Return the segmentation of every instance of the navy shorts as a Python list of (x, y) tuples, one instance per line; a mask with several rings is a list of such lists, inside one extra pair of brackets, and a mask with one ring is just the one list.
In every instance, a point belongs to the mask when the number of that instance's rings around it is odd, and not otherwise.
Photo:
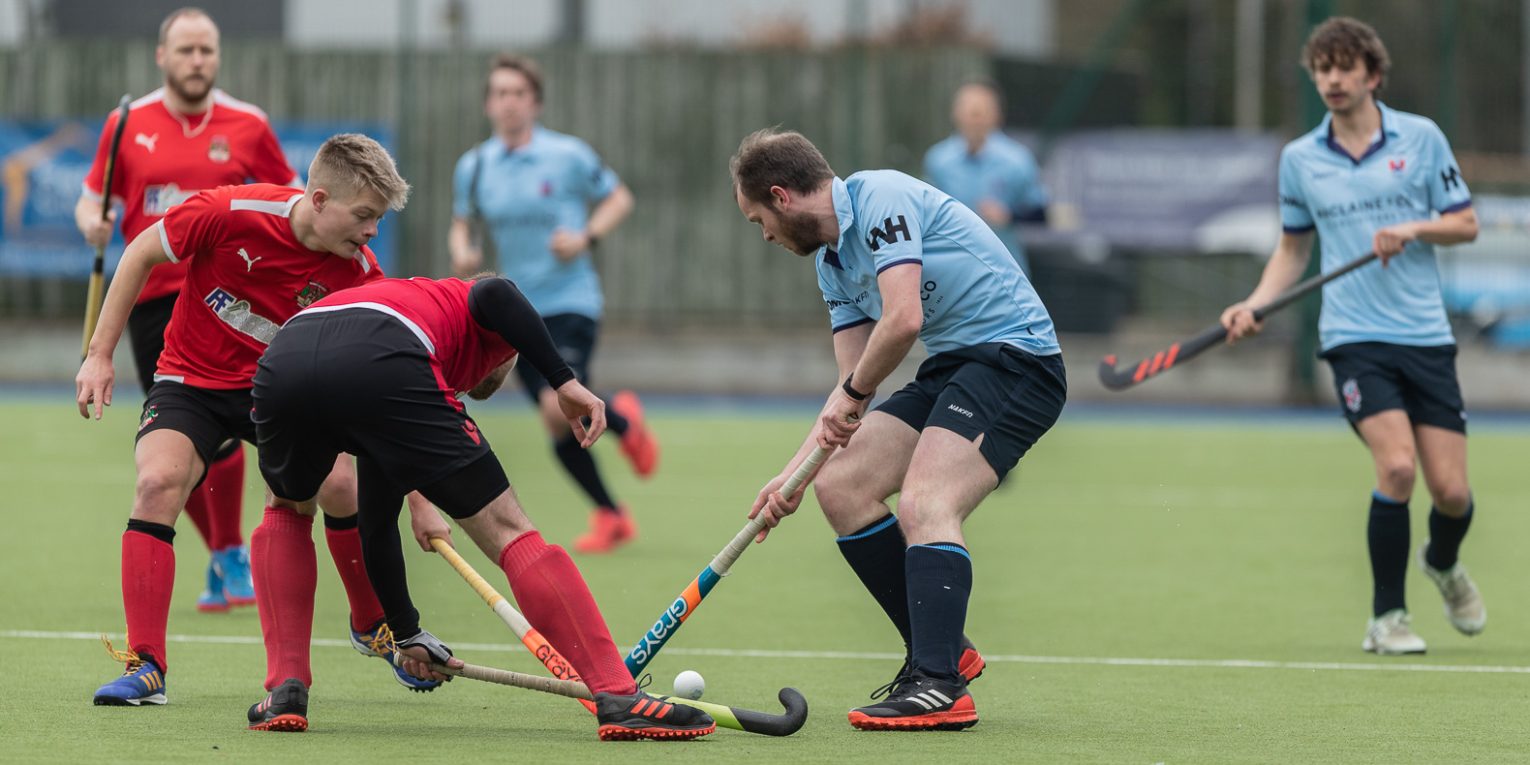
[[(544, 317), (544, 322), (557, 349), (581, 383), (590, 387), (589, 367), (598, 336), (598, 322), (594, 319), (578, 314), (559, 314)], [(527, 394), (535, 405), (542, 390), (547, 387), (546, 379), (530, 363), (522, 364), (518, 363), (514, 370)]]
[(296, 316), (275, 336), (259, 363), (253, 386), (254, 416), (261, 473), (278, 497), (300, 501), (314, 497), (341, 452), (356, 455), (361, 480), (384, 479), (398, 495), (417, 489), (455, 519), (471, 516), (510, 486), (488, 442), (455, 395), (441, 388), (429, 352), (413, 333), (394, 317), (362, 307)]
[(1320, 354), (1331, 366), (1336, 390), (1343, 413), (1353, 427), (1367, 417), (1387, 410), (1404, 410), (1414, 425), (1430, 425), (1462, 433), (1466, 433), (1466, 416), (1455, 367), (1456, 345), (1422, 347), (1376, 342), (1360, 342), (1338, 346)]
[(1058, 418), (1066, 401), (1066, 378), (1062, 355), (1035, 356), (1007, 344), (993, 343), (932, 355), (918, 369), (915, 379), (874, 409), (895, 416), (917, 430), (933, 426), (948, 429), (972, 441), (984, 435), (980, 451), (1001, 481)]
[(145, 400), (135, 441), (156, 430), (167, 429), (181, 433), (190, 439), (205, 468), (226, 451), (232, 451), (225, 446), (230, 442), (237, 446), (239, 440), (254, 442), (256, 438), (255, 428), (251, 419), (252, 401), (250, 389), (216, 390), (200, 388), (169, 380), (160, 380), (152, 385)]

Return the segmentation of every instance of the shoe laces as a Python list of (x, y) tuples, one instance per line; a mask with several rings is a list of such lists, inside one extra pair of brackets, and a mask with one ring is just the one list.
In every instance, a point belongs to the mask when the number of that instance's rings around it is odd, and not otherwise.
[(885, 697), (897, 696), (901, 691), (903, 685), (914, 681), (914, 677), (910, 667), (906, 662), (893, 679), (893, 680), (871, 692), (870, 699), (875, 700)]
[(378, 654), (385, 655), (396, 651), (393, 635), (389, 626), (385, 623), (367, 635), (365, 642), (369, 649)]
[(100, 637), (110, 657), (115, 661), (124, 663), (126, 666), (123, 676), (133, 675), (147, 662), (134, 651), (115, 649), (111, 641), (104, 633)]
[(645, 689), (651, 685), (653, 678), (651, 673), (644, 673), (636, 682), (636, 687), (639, 692), (645, 692)]

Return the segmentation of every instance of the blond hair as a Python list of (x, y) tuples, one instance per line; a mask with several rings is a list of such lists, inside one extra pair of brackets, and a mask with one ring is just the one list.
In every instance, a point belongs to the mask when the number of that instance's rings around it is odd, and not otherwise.
[(162, 46), (167, 43), (168, 33), (174, 22), (182, 18), (205, 18), (214, 25), (215, 31), (217, 27), (216, 23), (206, 11), (198, 7), (188, 6), (174, 10), (163, 19), (159, 29), (158, 44)]
[(377, 192), (394, 211), (402, 210), (407, 202), (410, 190), (409, 184), (399, 175), (394, 160), (378, 142), (364, 135), (350, 133), (333, 135), (320, 147), (309, 168), (308, 191), (323, 187), (332, 194), (346, 198), (368, 188)]

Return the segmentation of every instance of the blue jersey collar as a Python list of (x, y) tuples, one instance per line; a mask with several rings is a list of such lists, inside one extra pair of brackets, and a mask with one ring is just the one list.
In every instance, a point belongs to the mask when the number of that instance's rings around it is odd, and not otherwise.
[(822, 251), (822, 260), (826, 263), (842, 270), (843, 268), (839, 260), (838, 254), (843, 248), (846, 234), (854, 224), (854, 210), (852, 202), (847, 186), (844, 181), (836, 177), (831, 182), (831, 196), (836, 217), (839, 227), (840, 235), (838, 240), (833, 247), (825, 247)]
[(514, 150), (510, 149), (498, 138), (497, 134), (491, 134), (485, 145), (485, 152), (488, 158), (497, 160), (506, 157), (534, 150), (545, 138), (545, 129), (537, 122), (532, 128), (531, 137), (527, 144)]
[(1375, 103), (1380, 116), (1380, 128), (1376, 136), (1363, 154), (1358, 158), (1353, 157), (1334, 138), (1331, 112), (1325, 115), (1318, 129), (1318, 140), (1327, 148), (1355, 165), (1359, 165), (1386, 146), (1388, 138), (1399, 136), (1395, 126), (1396, 122), (1392, 111), (1378, 99)]

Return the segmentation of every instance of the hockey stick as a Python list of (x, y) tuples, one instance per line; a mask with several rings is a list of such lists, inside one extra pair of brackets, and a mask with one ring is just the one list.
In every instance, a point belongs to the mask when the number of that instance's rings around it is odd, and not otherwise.
[[(1116, 368), (1117, 358), (1114, 354), (1104, 356), (1098, 370), (1100, 382), (1109, 390), (1118, 391), (1132, 387), (1191, 359), (1226, 339), (1227, 330), (1218, 322), (1189, 338), (1175, 343), (1169, 347), (1120, 370)], [(1255, 321), (1259, 321), (1334, 280), (1375, 260), (1378, 256), (1372, 252), (1332, 270), (1299, 282), (1268, 303), (1252, 311)]]
[[(480, 596), (543, 665), (560, 680), (582, 685), (582, 681), (572, 667), (530, 623), (444, 540), (433, 536), (430, 540), (432, 546)], [(655, 696), (666, 702), (697, 708), (708, 713), (721, 727), (772, 736), (789, 736), (805, 725), (808, 710), (805, 698), (793, 688), (782, 688), (777, 696), (784, 708), (784, 714), (772, 714), (723, 705), (666, 696)], [(595, 712), (588, 696), (573, 696), (580, 699), (589, 711)]]
[[(105, 243), (96, 248), (88, 287), (83, 332), (81, 358), (85, 358), (100, 315), (104, 278)], [(111, 193), (118, 150), (127, 120), (131, 101), (130, 93), (121, 97), (116, 113), (117, 121), (110, 144), (103, 175), (102, 202), (102, 221), (108, 221), (111, 207)]]
[[(631, 649), (625, 660), (630, 673), (635, 677), (647, 666), (683, 623), (687, 621), (718, 582), (729, 573), (731, 567), (765, 526), (764, 514), (760, 513), (746, 524), (666, 609), (646, 634)], [(789, 498), (798, 492), (830, 452), (822, 446), (817, 446), (807, 456), (781, 488), (781, 496)]]

